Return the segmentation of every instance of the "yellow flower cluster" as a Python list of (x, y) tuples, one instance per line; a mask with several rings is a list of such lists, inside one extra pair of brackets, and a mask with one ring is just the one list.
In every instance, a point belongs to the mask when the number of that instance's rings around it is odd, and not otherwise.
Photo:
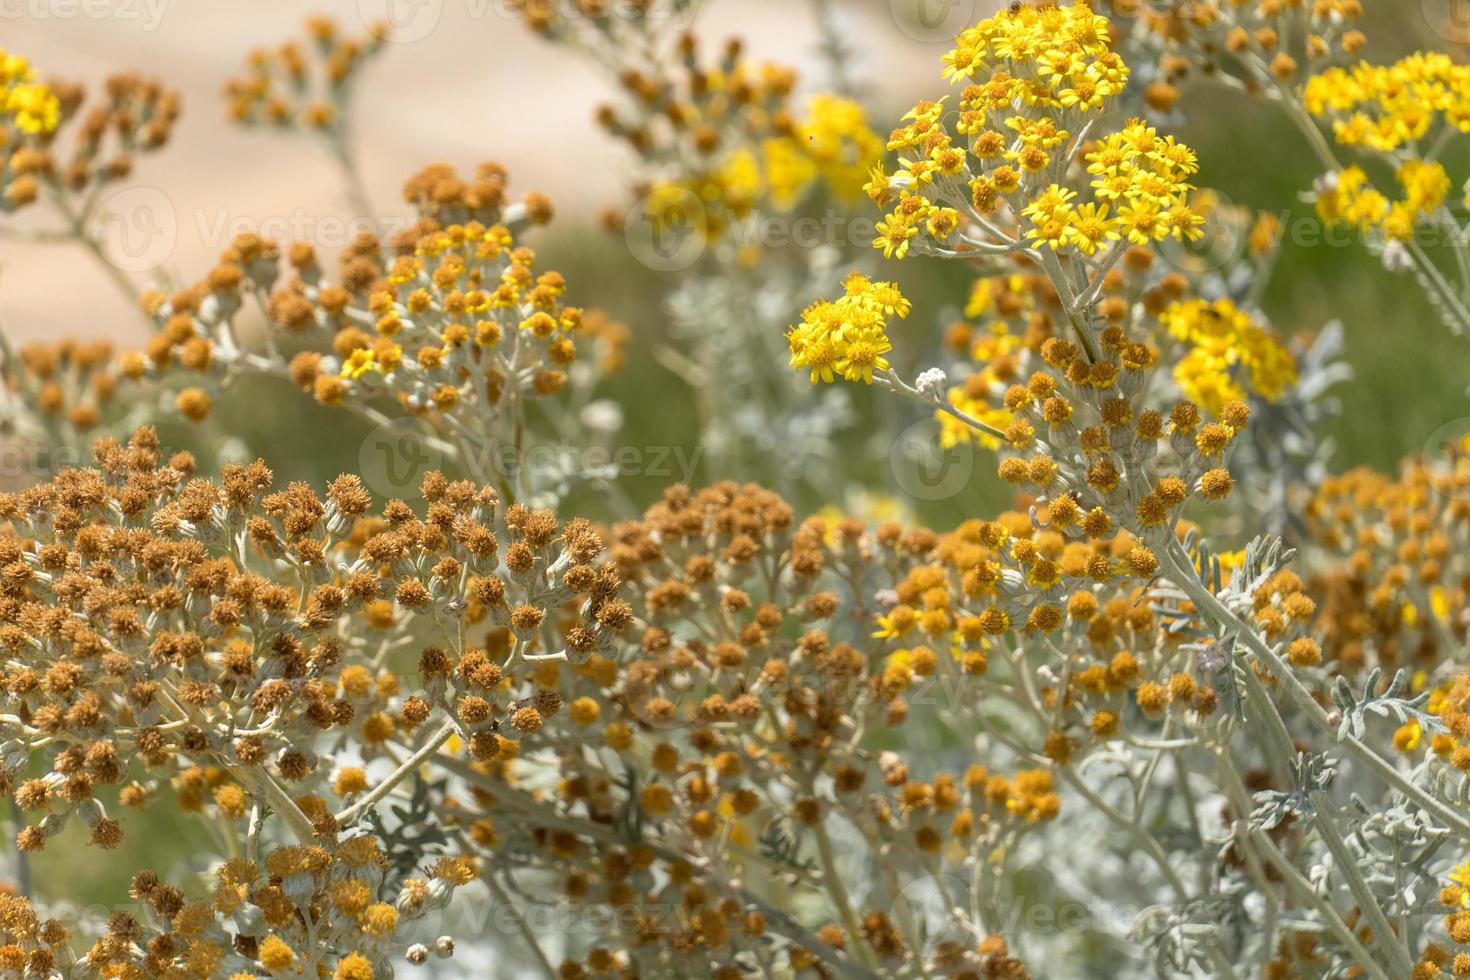
[[(879, 225), (874, 245), (888, 257), (904, 258), (924, 232), (926, 249), (1019, 251), (1025, 243), (1054, 250), (1070, 247), (1088, 257), (1124, 238), (1141, 243), (1183, 236), (1196, 237), (1203, 218), (1188, 205), (1189, 178), (1198, 168), (1192, 151), (1137, 119), (1093, 144), (1084, 140), (1106, 103), (1120, 93), (1130, 73), (1121, 58), (1109, 48), (1107, 20), (1080, 3), (1072, 7), (1016, 5), (960, 33), (956, 48), (944, 56), (944, 77), (966, 82), (950, 127), (946, 99), (922, 102), (905, 116), (906, 125), (891, 133), (887, 149), (901, 153), (898, 170), (891, 176), (875, 169), (867, 189), (879, 207), (892, 208)], [(1091, 200), (1079, 202), (1068, 171), (1082, 151), (1091, 181)], [(1028, 219), (1025, 230), (1005, 227), (1015, 213)], [(981, 230), (979, 238), (968, 237), (964, 219)]]
[[(1014, 4), (1000, 14), (963, 30), (956, 38), (956, 48), (943, 55), (945, 79), (966, 80), (990, 72), (986, 103), (997, 108), (1018, 101), (1036, 107), (1093, 109), (1122, 91), (1128, 77), (1128, 68), (1109, 47), (1109, 21), (1080, 1), (1072, 6)], [(995, 62), (1007, 62), (1014, 71), (993, 70)]]
[(0, 49), (0, 116), (14, 124), (22, 133), (33, 135), (50, 132), (56, 128), (60, 119), (59, 101), (48, 86), (34, 80), (34, 71), (26, 58)]
[(1417, 52), (1389, 66), (1361, 63), (1351, 69), (1331, 68), (1309, 79), (1302, 94), (1307, 110), (1314, 115), (1332, 120), (1334, 136), (1340, 144), (1387, 152), (1395, 151), (1419, 144), (1441, 124), (1463, 133), (1470, 132), (1470, 66), (1456, 64), (1448, 54)]
[[(1033, 224), (1026, 237), (1053, 249), (1071, 245), (1087, 256), (1123, 237), (1137, 245), (1171, 238), (1199, 238), (1205, 217), (1189, 205), (1188, 194), (1194, 187), (1187, 181), (1198, 169), (1194, 151), (1170, 137), (1160, 137), (1154, 128), (1134, 119), (1122, 131), (1108, 135), (1085, 157), (1096, 201), (1073, 206), (1074, 192), (1053, 183), (1022, 211)], [(1117, 214), (1109, 216), (1112, 205), (1117, 207)]]
[(1241, 373), (1247, 375), (1250, 390), (1274, 402), (1298, 379), (1295, 358), (1275, 335), (1225, 297), (1210, 303), (1199, 298), (1172, 305), (1159, 316), (1171, 336), (1190, 345), (1190, 349), (1175, 365), (1173, 375), (1183, 394), (1218, 417), (1226, 403), (1245, 399)]
[[(1374, 669), (1412, 671), (1414, 692), (1424, 690), (1436, 665), (1453, 649), (1464, 643), (1470, 626), (1464, 549), (1458, 546), (1470, 525), (1470, 445), (1462, 435), (1405, 464), (1397, 476), (1361, 468), (1325, 478), (1307, 505), (1305, 526), (1315, 546), (1336, 559), (1330, 572), (1321, 576), (1322, 610), (1317, 624), (1327, 662), (1335, 672), (1357, 677)], [(1441, 742), (1435, 750), (1459, 769), (1470, 769), (1470, 726), (1461, 729), (1461, 742)], [(1425, 732), (1406, 722), (1394, 740), (1398, 750), (1417, 750)], [(1427, 709), (1438, 716), (1449, 702), (1435, 695)]]
[[(1008, 408), (992, 406), (996, 392), (1002, 392), (1016, 376), (1019, 363), (1053, 333), (1050, 319), (1042, 309), (1042, 297), (1055, 301), (1055, 296), (1044, 276), (1016, 274), (983, 278), (975, 281), (963, 315), (969, 320), (984, 320), (979, 330), (962, 321), (949, 326), (945, 339), (946, 346), (979, 368), (947, 392), (948, 403), (959, 412), (1003, 432), (1014, 419)], [(933, 416), (940, 427), (939, 440), (945, 448), (977, 442), (989, 450), (999, 449), (1001, 441), (991, 433), (977, 430), (958, 416), (940, 409)]]
[(859, 198), (872, 166), (880, 159), (884, 151), (884, 140), (869, 125), (866, 111), (861, 104), (849, 99), (826, 93), (819, 93), (810, 98), (807, 116), (798, 124), (796, 137), (785, 141), (789, 149), (798, 151), (811, 162), (812, 175), (802, 189), (814, 180), (822, 181), (839, 200), (850, 201)]
[(62, 420), (79, 432), (91, 429), (104, 421), (105, 413), (113, 404), (119, 385), (112, 345), (105, 341), (87, 343), (67, 339), (54, 343), (31, 343), (20, 348), (14, 361), (0, 366), (0, 384), (16, 390), (34, 404), (41, 417), (59, 428)]
[[(160, 327), (143, 352), (125, 354), (120, 367), (131, 378), (169, 373), (175, 364), (200, 376), (201, 385), (181, 392), (177, 405), (185, 416), (197, 422), (210, 415), (212, 397), (242, 370), (284, 374), (324, 405), (356, 407), (375, 396), (390, 395), (410, 414), (483, 418), (521, 412), (526, 400), (554, 395), (567, 386), (583, 310), (562, 303), (567, 284), (559, 272), (538, 271), (536, 253), (516, 240), (522, 229), (549, 221), (553, 205), (534, 192), (513, 203), (505, 191), (505, 170), (486, 163), (469, 182), (446, 166), (431, 167), (406, 182), (405, 198), (433, 201), (433, 210), (421, 208), (421, 223), (390, 243), (397, 258), (384, 258), (384, 242), (364, 234), (343, 255), (337, 280), (330, 278), (311, 245), (299, 242), (284, 247), (249, 233), (238, 236), (204, 280), (171, 296), (149, 291), (141, 305)], [(276, 329), (309, 343), (289, 360), (240, 356), (234, 348), (232, 319), (251, 293), (263, 303)], [(466, 220), (441, 226), (434, 214)], [(222, 315), (202, 315), (208, 299)]]
[[(235, 857), (217, 867), (207, 898), (196, 898), (149, 870), (134, 875), (129, 893), (163, 928), (148, 926), (127, 915), (116, 916), (86, 954), (88, 967), (107, 977), (255, 977), (259, 970), (273, 976), (310, 975), (337, 980), (368, 980), (385, 975), (394, 953), (410, 944), (414, 923), (439, 910), (454, 890), (476, 877), (475, 864), (468, 858), (443, 857), (432, 863), (425, 877), (408, 879), (392, 891), (383, 886), (389, 858), (376, 838), (359, 834), (333, 846), (283, 846), (268, 852), (261, 861)], [(232, 942), (222, 923), (248, 921), (259, 931)], [(147, 944), (146, 971), (138, 966), (140, 939)], [(342, 950), (329, 958), (322, 955), (325, 949)], [(409, 962), (426, 958), (410, 953)]]
[(34, 72), (26, 58), (0, 49), (0, 211), (11, 211), (36, 201), (40, 190), (38, 175), (46, 162), (37, 138), (53, 132), (60, 122), (60, 102), (50, 88), (33, 80)]
[(1420, 221), (1432, 215), (1443, 206), (1452, 184), (1446, 169), (1439, 162), (1410, 159), (1401, 164), (1396, 172), (1396, 178), (1404, 193), (1402, 200), (1394, 201), (1372, 185), (1362, 167), (1352, 166), (1338, 173), (1331, 185), (1317, 194), (1316, 204), (1319, 215), (1325, 222), (1349, 224), (1365, 233), (1377, 231), (1394, 240), (1403, 241), (1410, 239)]
[[(807, 117), (792, 123), (783, 106), (756, 113), (741, 126), (734, 138), (726, 137), (729, 147), (714, 165), (666, 178), (654, 184), (644, 203), (647, 213), (665, 227), (691, 221), (706, 239), (718, 239), (736, 222), (759, 210), (791, 211), (821, 184), (843, 202), (859, 198), (868, 173), (883, 153), (883, 140), (868, 126), (866, 109), (852, 100), (821, 92), (811, 99)], [(782, 68), (764, 67), (762, 83), (751, 87), (756, 91), (768, 91), (779, 103), (791, 81)], [(710, 130), (695, 139), (706, 139), (730, 109), (718, 101), (706, 108)], [(749, 84), (738, 80), (725, 83), (716, 75), (709, 83), (713, 86), (733, 85), (741, 91)], [(690, 203), (698, 202), (697, 214), (690, 214)]]
[(1314, 116), (1330, 120), (1337, 143), (1390, 155), (1397, 166), (1395, 177), (1403, 192), (1402, 200), (1394, 201), (1374, 187), (1361, 167), (1348, 167), (1336, 175), (1335, 185), (1318, 196), (1318, 210), (1324, 220), (1348, 222), (1365, 231), (1377, 230), (1396, 240), (1408, 240), (1419, 220), (1440, 209), (1452, 184), (1445, 167), (1434, 159), (1444, 140), (1458, 133), (1470, 133), (1470, 68), (1455, 63), (1446, 54), (1417, 52), (1391, 65), (1360, 64), (1351, 69), (1332, 68), (1308, 80), (1303, 92), (1304, 105)]
[[(991, 406), (986, 397), (988, 387), (975, 381), (984, 377), (982, 373), (970, 376), (965, 385), (951, 388), (946, 396), (950, 405), (959, 412), (998, 431), (1005, 431), (1014, 419), (1011, 412), (1004, 408)], [(936, 412), (934, 416), (940, 427), (939, 439), (942, 446), (948, 448), (976, 441), (986, 449), (995, 450), (1001, 447), (1001, 439), (987, 431), (979, 430), (957, 416), (942, 410)]]
[(873, 281), (858, 273), (852, 273), (845, 281), (845, 295), (836, 301), (820, 300), (802, 313), (802, 322), (787, 333), (793, 369), (810, 371), (812, 383), (833, 383), (839, 375), (845, 380), (872, 383), (874, 371), (887, 371), (890, 365), (884, 355), (892, 349), (885, 329), (890, 316), (906, 317), (911, 305), (894, 283)]

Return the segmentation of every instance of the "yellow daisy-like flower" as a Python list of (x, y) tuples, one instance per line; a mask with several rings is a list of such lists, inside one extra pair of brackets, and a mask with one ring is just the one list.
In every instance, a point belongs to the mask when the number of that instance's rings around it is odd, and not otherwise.
[(356, 379), (370, 372), (381, 370), (373, 350), (365, 348), (358, 348), (351, 353), (343, 364), (340, 375), (345, 378)]

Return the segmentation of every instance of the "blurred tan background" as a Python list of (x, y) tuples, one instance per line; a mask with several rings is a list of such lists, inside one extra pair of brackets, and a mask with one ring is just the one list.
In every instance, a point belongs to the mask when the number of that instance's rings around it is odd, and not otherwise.
[[(150, 220), (172, 224), (135, 259), (115, 253), (140, 284), (160, 275), (176, 284), (197, 280), (235, 231), (248, 229), (316, 241), (326, 255), (340, 248), (347, 210), (336, 165), (314, 143), (285, 134), (229, 124), (221, 91), (252, 49), (303, 37), (302, 22), (311, 13), (331, 14), (348, 33), (362, 33), (364, 22), (389, 14), (400, 34), (360, 78), (355, 144), (375, 212), (392, 222), (410, 217), (398, 195), (402, 179), (425, 163), (441, 160), (466, 168), (490, 158), (510, 166), (513, 191), (541, 190), (552, 194), (561, 215), (559, 223), (591, 222), (602, 207), (619, 202), (629, 158), (591, 122), (594, 109), (612, 94), (607, 79), (582, 58), (533, 36), (503, 0), (252, 0), (0, 0), (3, 46), (30, 58), (42, 75), (97, 84), (111, 72), (135, 68), (182, 92), (185, 110), (168, 148), (140, 158), (122, 205), (146, 205)], [(147, 329), (100, 270), (77, 247), (0, 241), (0, 325), (22, 341), (66, 334), (136, 340)], [(992, 0), (830, 0), (858, 37), (884, 40), (862, 54), (879, 103), (895, 105), (933, 79), (935, 60), (954, 30), (993, 6)], [(806, 0), (720, 0), (699, 12), (699, 32), (710, 47), (732, 34), (743, 38), (754, 56), (798, 66), (808, 78), (819, 71), (817, 3)], [(27, 210), (18, 221), (25, 228), (56, 227), (45, 205)]]

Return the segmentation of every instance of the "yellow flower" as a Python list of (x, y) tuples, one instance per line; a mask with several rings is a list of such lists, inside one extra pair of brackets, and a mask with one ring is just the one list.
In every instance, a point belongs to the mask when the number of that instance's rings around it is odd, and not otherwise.
[(1107, 19), (1080, 2), (1072, 6), (1019, 4), (1007, 7), (995, 16), (967, 28), (956, 37), (956, 47), (943, 56), (943, 77), (956, 81), (972, 79), (998, 62), (1011, 62), (1003, 67), (1017, 80), (1036, 74), (1039, 84), (1028, 87), (1028, 96), (1038, 104), (1093, 109), (1121, 91), (1129, 73), (1119, 58), (1109, 50)]
[[(934, 417), (940, 426), (940, 441), (944, 449), (977, 441), (986, 449), (995, 450), (1000, 447), (1000, 439), (987, 432), (976, 430), (969, 424), (942, 410), (937, 410)], [(960, 386), (950, 389), (947, 397), (950, 404), (968, 416), (1002, 431), (1010, 425), (1013, 419), (1012, 413), (1003, 408), (993, 408), (981, 399), (970, 398)]]
[(1417, 721), (1410, 721), (1399, 727), (1393, 737), (1393, 744), (1399, 751), (1407, 753), (1415, 751), (1421, 743), (1423, 732), (1422, 725)]
[(1387, 153), (1424, 139), (1438, 122), (1465, 133), (1470, 131), (1470, 67), (1456, 64), (1446, 53), (1415, 53), (1391, 65), (1360, 64), (1350, 69), (1331, 68), (1309, 79), (1303, 90), (1303, 100), (1310, 114), (1331, 120), (1337, 142)]
[(886, 208), (892, 197), (888, 175), (881, 160), (871, 167), (868, 173), (868, 181), (863, 187), (863, 191), (878, 208)]
[(1104, 243), (1118, 240), (1120, 236), (1118, 230), (1119, 223), (1118, 218), (1109, 218), (1107, 206), (1088, 203), (1078, 207), (1072, 217), (1067, 230), (1067, 241), (1086, 255), (1092, 256)]
[(896, 315), (902, 318), (909, 312), (910, 304), (895, 284), (887, 282), (873, 283), (864, 276), (854, 273), (845, 281), (845, 296), (834, 302), (821, 300), (804, 311), (801, 323), (792, 327), (787, 334), (793, 368), (810, 372), (812, 383), (833, 383), (839, 375), (846, 380), (872, 384), (874, 372), (889, 370), (889, 363), (884, 355), (893, 349), (886, 332), (887, 317)]
[(877, 624), (880, 628), (872, 634), (874, 638), (885, 639), (899, 638), (914, 628), (918, 621), (918, 617), (912, 608), (906, 605), (898, 605), (887, 614), (877, 617)]
[(19, 130), (30, 135), (53, 132), (60, 120), (60, 102), (48, 86), (34, 81), (34, 72), (26, 58), (0, 50), (0, 115), (10, 116)]
[(855, 199), (867, 191), (866, 182), (871, 181), (875, 166), (880, 170), (884, 141), (868, 124), (866, 109), (860, 103), (831, 94), (819, 93), (811, 97), (807, 116), (796, 128), (801, 137), (797, 142), (811, 162), (814, 171), (831, 189), (835, 196), (844, 201)]
[(359, 348), (351, 352), (341, 369), (341, 376), (345, 378), (356, 379), (369, 372), (380, 370), (374, 352), (366, 348)]
[(895, 211), (876, 225), (878, 235), (873, 242), (874, 247), (882, 250), (885, 258), (894, 258), (903, 259), (908, 253), (911, 241), (918, 233), (918, 228), (910, 220)]
[(1454, 869), (1449, 876), (1449, 880), (1460, 887), (1462, 891), (1460, 903), (1463, 908), (1470, 908), (1470, 861), (1466, 861)]
[(1280, 340), (1226, 297), (1213, 302), (1197, 299), (1171, 305), (1160, 316), (1160, 322), (1170, 335), (1190, 345), (1192, 349), (1181, 358), (1174, 368), (1174, 379), (1186, 397), (1218, 416), (1226, 402), (1243, 399), (1244, 395), (1234, 369), (1238, 366), (1248, 375), (1251, 390), (1269, 400), (1275, 401), (1298, 379), (1295, 358)]
[(818, 167), (803, 151), (800, 144), (788, 138), (766, 140), (762, 146), (763, 162), (773, 204), (779, 210), (789, 210), (797, 204), (801, 196), (818, 176)]

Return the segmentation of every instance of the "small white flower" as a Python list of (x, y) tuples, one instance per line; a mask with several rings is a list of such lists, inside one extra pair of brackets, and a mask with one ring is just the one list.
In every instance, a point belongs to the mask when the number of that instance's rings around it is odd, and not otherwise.
[(935, 367), (923, 371), (916, 379), (915, 386), (918, 391), (930, 398), (937, 400), (943, 397), (948, 388), (948, 380), (947, 375), (942, 369)]
[(580, 422), (590, 430), (607, 433), (612, 433), (621, 429), (624, 423), (624, 414), (622, 408), (616, 402), (606, 399), (600, 399), (590, 403), (583, 408), (580, 414)]
[(1411, 258), (1403, 243), (1397, 240), (1389, 240), (1382, 249), (1381, 260), (1386, 270), (1393, 272), (1404, 272), (1410, 270), (1412, 263)]

